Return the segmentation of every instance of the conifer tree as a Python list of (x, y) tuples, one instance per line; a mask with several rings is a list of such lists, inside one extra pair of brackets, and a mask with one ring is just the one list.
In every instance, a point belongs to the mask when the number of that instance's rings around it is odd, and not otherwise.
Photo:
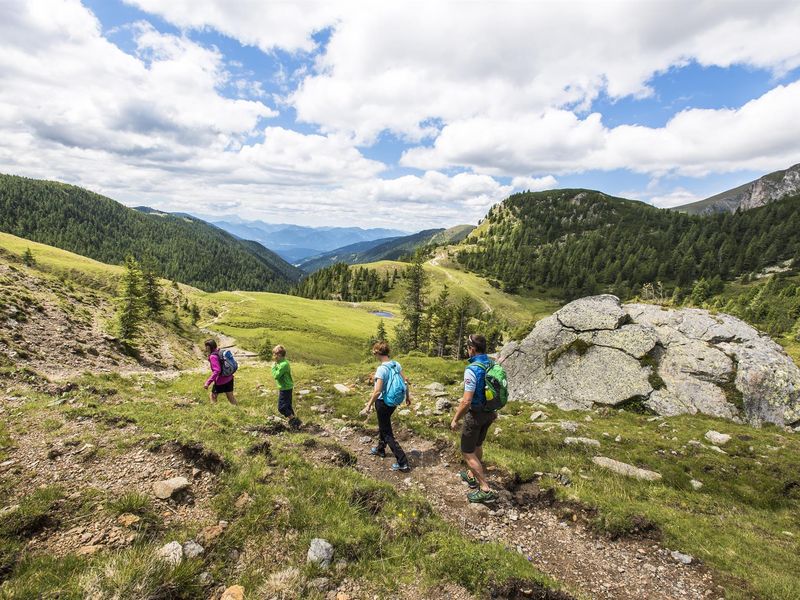
[(120, 295), (118, 301), (118, 326), (120, 338), (126, 341), (134, 341), (139, 335), (145, 308), (143, 300), (142, 281), (142, 274), (138, 262), (130, 256), (125, 259), (125, 272), (122, 278), (120, 288)]
[(25, 265), (29, 267), (33, 267), (36, 263), (36, 261), (30, 248), (28, 247), (23, 254), (22, 260)]
[(418, 350), (423, 344), (423, 324), (425, 313), (428, 276), (423, 267), (422, 254), (416, 253), (412, 263), (405, 271), (405, 293), (401, 303), (401, 308), (404, 318), (403, 326), (407, 337), (403, 340), (407, 345), (405, 350)]
[(164, 304), (163, 293), (157, 276), (153, 268), (152, 264), (146, 263), (142, 269), (143, 293), (145, 306), (150, 316), (155, 317), (161, 314)]

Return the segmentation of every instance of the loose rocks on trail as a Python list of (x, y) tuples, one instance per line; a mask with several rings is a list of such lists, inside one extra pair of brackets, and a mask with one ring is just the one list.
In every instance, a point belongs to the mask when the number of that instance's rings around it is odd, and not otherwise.
[(800, 423), (800, 369), (777, 343), (740, 320), (725, 314), (714, 315), (701, 309), (669, 309), (661, 306), (641, 304), (621, 304), (616, 296), (603, 295), (576, 300), (549, 317), (542, 319), (522, 342), (512, 342), (502, 349), (501, 358), (507, 371), (511, 399), (556, 405), (563, 410), (588, 410), (598, 404), (624, 407), (633, 404), (665, 416), (699, 413), (759, 425), (766, 422), (784, 426)]

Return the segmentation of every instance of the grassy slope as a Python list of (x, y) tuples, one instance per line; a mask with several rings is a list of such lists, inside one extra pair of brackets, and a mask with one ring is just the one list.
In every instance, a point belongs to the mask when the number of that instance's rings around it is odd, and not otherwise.
[[(560, 304), (554, 301), (528, 296), (509, 295), (491, 286), (484, 278), (460, 269), (445, 260), (434, 264), (430, 261), (425, 264), (425, 270), (430, 276), (430, 290), (433, 295), (437, 294), (445, 284), (449, 287), (451, 294), (456, 297), (466, 294), (470, 296), (482, 310), (491, 309), (514, 326), (529, 324), (550, 314), (559, 308)], [(397, 270), (401, 272), (409, 265), (405, 263), (392, 261), (382, 261), (358, 266), (376, 269), (380, 272)], [(400, 301), (403, 292), (401, 286), (397, 285), (387, 296), (387, 302), (396, 303)]]
[(106, 264), (71, 252), (35, 242), (6, 233), (0, 232), (0, 247), (4, 248), (15, 254), (21, 255), (29, 247), (35, 260), (39, 263), (60, 271), (68, 271), (72, 269), (95, 276), (106, 278), (117, 278), (123, 273), (124, 267)]
[[(243, 292), (223, 292), (211, 294), (196, 292), (194, 297), (206, 314), (210, 308), (219, 313), (219, 317), (200, 324), (236, 338), (242, 348), (257, 351), (267, 339), (272, 345), (279, 344), (286, 346), (291, 360), (298, 360), (313, 364), (344, 364), (359, 360), (365, 355), (367, 341), (375, 332), (381, 318), (369, 313), (375, 311), (397, 312), (396, 306), (380, 303), (352, 303), (313, 300), (280, 294)], [(386, 329), (391, 332), (395, 325), (395, 319), (385, 319)]]

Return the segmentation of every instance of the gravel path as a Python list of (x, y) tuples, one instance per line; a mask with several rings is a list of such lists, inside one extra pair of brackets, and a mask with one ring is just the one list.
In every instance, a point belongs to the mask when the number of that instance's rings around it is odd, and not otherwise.
[[(481, 505), (470, 505), (466, 499), (467, 487), (458, 480), (459, 464), (448, 464), (449, 452), (441, 452), (430, 442), (418, 439), (407, 433), (399, 433), (401, 443), (409, 456), (413, 471), (406, 474), (390, 472), (391, 454), (384, 460), (368, 455), (369, 445), (362, 441), (364, 434), (351, 429), (328, 426), (326, 433), (358, 456), (357, 469), (372, 477), (391, 483), (400, 491), (416, 488), (422, 491), (442, 516), (471, 537), (485, 541), (499, 541), (527, 556), (533, 565), (564, 585), (569, 592), (580, 598), (655, 600), (723, 598), (724, 592), (715, 583), (710, 573), (700, 566), (678, 564), (670, 555), (669, 551), (650, 540), (631, 538), (612, 540), (597, 535), (580, 522), (573, 522), (569, 511), (559, 511), (523, 499), (504, 490), (500, 500), (492, 510)], [(496, 489), (503, 489), (497, 473), (489, 473)]]

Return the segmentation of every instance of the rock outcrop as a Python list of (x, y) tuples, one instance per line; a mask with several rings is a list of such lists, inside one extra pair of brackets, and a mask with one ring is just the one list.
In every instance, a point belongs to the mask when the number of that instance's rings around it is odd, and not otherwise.
[(699, 214), (708, 215), (721, 212), (734, 212), (738, 210), (747, 210), (760, 207), (788, 196), (800, 193), (800, 164), (796, 164), (788, 169), (774, 172), (753, 181), (703, 200), (683, 206), (677, 207), (676, 210), (693, 214)]
[(637, 304), (622, 305), (616, 296), (602, 295), (577, 300), (539, 322), (522, 342), (512, 342), (502, 349), (501, 356), (509, 376), (509, 390), (513, 399), (556, 405), (564, 410), (587, 410), (597, 405), (624, 406), (634, 402), (664, 416), (701, 413), (756, 425), (766, 422), (782, 425), (796, 424), (800, 419), (800, 370), (778, 344), (740, 320), (725, 314), (714, 315), (701, 309), (669, 309), (657, 305)]

